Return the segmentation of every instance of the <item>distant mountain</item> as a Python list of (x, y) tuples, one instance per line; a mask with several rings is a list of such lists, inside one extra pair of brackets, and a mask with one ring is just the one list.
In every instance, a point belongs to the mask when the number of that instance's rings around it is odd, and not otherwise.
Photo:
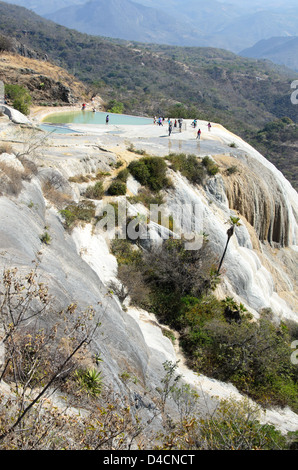
[(72, 5), (74, 5), (86, 3), (86, 0), (49, 0), (51, 1), (45, 0), (6, 0), (7, 3), (14, 4), (20, 6), (26, 7), (26, 8), (35, 12), (42, 16), (56, 11), (59, 9)]
[(247, 12), (242, 6), (237, 5), (233, 5), (228, 2), (221, 3), (220, 1), (214, 0), (210, 0), (207, 2), (204, 0), (184, 0), (182, 3), (181, 0), (167, 0), (166, 2), (162, 2), (159, 0), (136, 0), (141, 4), (162, 10), (178, 18), (190, 21), (192, 25), (197, 27), (206, 35), (212, 34), (218, 31), (235, 19)]
[(268, 59), (277, 64), (284, 65), (294, 70), (298, 71), (298, 36), (293, 37), (273, 37), (267, 40), (262, 40), (257, 43), (252, 47), (244, 50), (239, 53), (244, 57), (257, 58), (257, 59), (261, 58)]
[(260, 40), (267, 39), (276, 36), (298, 36), (298, 8), (291, 9), (280, 9), (269, 11), (270, 10), (257, 11), (256, 13), (239, 17), (233, 20), (222, 29), (206, 38), (209, 45), (215, 47), (221, 47), (232, 51), (238, 53), (244, 49), (251, 47)]
[(7, 2), (24, 6), (38, 14), (59, 24), (84, 33), (120, 39), (151, 43), (185, 46), (203, 46), (221, 48), (237, 53), (252, 46), (261, 40), (267, 39), (278, 36), (298, 36), (298, 10), (295, 5), (296, 0), (252, 0), (248, 2), (213, 0), (168, 0), (162, 2), (159, 0), (37, 0), (7, 0)]
[(200, 25), (196, 28), (189, 20), (185, 18), (181, 20), (164, 12), (164, 11), (138, 4), (130, 0), (93, 0), (81, 5), (72, 5), (59, 10), (52, 14), (44, 15), (46, 18), (64, 26), (75, 29), (83, 33), (128, 40), (132, 40), (140, 42), (150, 42), (162, 44), (192, 46), (207, 45), (200, 32)]

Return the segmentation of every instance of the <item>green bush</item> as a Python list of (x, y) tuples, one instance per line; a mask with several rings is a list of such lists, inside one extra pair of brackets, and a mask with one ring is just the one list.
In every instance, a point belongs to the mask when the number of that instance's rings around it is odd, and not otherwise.
[[(184, 307), (181, 311), (180, 321), (182, 332), (182, 345), (192, 366), (197, 372), (202, 373), (222, 381), (228, 381), (232, 383), (241, 391), (263, 405), (291, 406), (294, 411), (298, 411), (298, 392), (297, 373), (290, 361), (291, 352), (288, 331), (284, 326), (276, 327), (272, 322), (265, 318), (252, 322), (251, 315), (247, 313), (241, 304), (237, 306), (236, 302), (229, 298), (221, 302), (212, 296), (208, 298), (194, 299), (184, 298)], [(227, 308), (237, 310), (239, 314), (234, 321), (231, 316), (226, 316)]]
[(129, 171), (126, 167), (125, 169), (121, 170), (117, 175), (116, 179), (121, 182), (126, 183), (129, 175)]
[(18, 85), (5, 84), (5, 92), (10, 100), (12, 100), (12, 104), (15, 109), (19, 111), (25, 115), (28, 115), (30, 112), (30, 107), (32, 100), (30, 95), (27, 89)]
[(152, 193), (148, 188), (140, 188), (137, 195), (128, 198), (128, 201), (132, 203), (132, 204), (136, 203), (140, 203), (149, 208), (151, 204), (161, 205), (164, 203), (164, 199), (160, 192), (156, 192)]
[(95, 185), (87, 187), (87, 188), (85, 192), (85, 197), (89, 199), (101, 199), (104, 194), (103, 184), (102, 181), (97, 181), (95, 184)]
[(126, 193), (127, 188), (126, 187), (126, 183), (123, 182), (119, 180), (115, 179), (111, 184), (108, 189), (108, 194), (111, 195), (116, 196), (121, 195), (125, 195)]
[(76, 204), (74, 203), (69, 205), (64, 209), (59, 212), (64, 217), (64, 223), (66, 228), (71, 229), (79, 221), (90, 223), (95, 216), (95, 206), (93, 202), (88, 200), (84, 200)]
[(205, 167), (206, 168), (209, 175), (213, 176), (218, 173), (219, 169), (218, 167), (213, 161), (210, 157), (206, 156), (202, 159), (202, 163)]
[(122, 114), (123, 114), (124, 110), (124, 104), (113, 99), (114, 100), (110, 100), (107, 107), (107, 111), (111, 113)]
[(119, 265), (136, 264), (140, 264), (142, 261), (142, 255), (140, 251), (134, 248), (134, 247), (128, 240), (124, 239), (113, 239), (111, 246), (111, 251), (116, 257)]
[(171, 154), (165, 158), (170, 161), (171, 167), (174, 171), (178, 171), (184, 176), (192, 183), (197, 184), (202, 184), (206, 175), (206, 171), (204, 167), (195, 155), (187, 155), (182, 153), (180, 154)]
[(129, 164), (128, 168), (130, 172), (137, 181), (142, 185), (147, 187), (153, 191), (159, 191), (163, 189), (171, 187), (171, 182), (167, 176), (166, 177), (167, 167), (166, 163), (163, 158), (157, 157), (145, 157), (134, 161)]

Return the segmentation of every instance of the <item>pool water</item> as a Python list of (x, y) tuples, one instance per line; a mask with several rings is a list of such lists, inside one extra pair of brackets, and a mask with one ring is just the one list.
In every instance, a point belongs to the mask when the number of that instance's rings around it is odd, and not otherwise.
[(73, 130), (66, 127), (60, 126), (55, 126), (51, 124), (42, 124), (38, 126), (40, 129), (46, 132), (50, 132), (62, 134), (75, 133), (73, 132), (78, 133), (77, 131), (73, 131)]
[(119, 114), (100, 112), (95, 112), (83, 110), (81, 111), (69, 112), (53, 114), (48, 115), (47, 117), (43, 119), (43, 123), (64, 124), (68, 124), (72, 123), (77, 124), (106, 124), (106, 117), (109, 113), (109, 124), (120, 125), (147, 125), (153, 122), (150, 118), (141, 117)]

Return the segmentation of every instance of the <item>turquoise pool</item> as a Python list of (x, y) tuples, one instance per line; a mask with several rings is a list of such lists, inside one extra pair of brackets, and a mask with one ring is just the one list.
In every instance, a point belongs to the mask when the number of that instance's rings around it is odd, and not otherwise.
[(43, 119), (43, 123), (62, 124), (105, 124), (107, 114), (109, 114), (109, 124), (114, 125), (147, 125), (152, 123), (154, 121), (150, 118), (140, 117), (120, 114), (116, 114), (103, 112), (95, 112), (83, 110), (81, 111), (69, 112), (53, 114), (48, 115), (47, 117)]

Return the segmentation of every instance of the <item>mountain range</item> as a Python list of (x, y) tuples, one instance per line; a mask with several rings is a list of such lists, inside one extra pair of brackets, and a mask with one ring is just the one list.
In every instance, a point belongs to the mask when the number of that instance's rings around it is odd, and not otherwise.
[(291, 36), (289, 37), (273, 37), (269, 39), (260, 41), (250, 48), (243, 50), (240, 54), (245, 57), (262, 58), (268, 59), (275, 63), (283, 65), (294, 70), (298, 71), (298, 36)]
[(169, 0), (165, 3), (155, 0), (140, 0), (136, 1), (126, 0), (90, 0), (53, 0), (52, 2), (31, 0), (10, 0), (7, 2), (24, 6), (38, 14), (57, 23), (84, 33), (115, 38), (142, 42), (186, 46), (204, 46), (222, 48), (237, 53), (253, 46), (261, 40), (269, 39), (276, 36), (287, 37), (298, 35), (298, 12), (294, 2), (290, 0), (282, 3), (278, 0), (260, 2), (256, 0), (245, 5), (237, 3), (214, 0), (207, 2), (200, 0)]
[(84, 33), (103, 36), (143, 42), (169, 44), (181, 44), (190, 46), (199, 45), (207, 45), (202, 37), (202, 34), (187, 18), (182, 20), (163, 11), (136, 3), (129, 0), (111, 0), (107, 3), (106, 0), (93, 0), (81, 5), (72, 5), (61, 9), (51, 14), (45, 15), (45, 17), (57, 23)]

